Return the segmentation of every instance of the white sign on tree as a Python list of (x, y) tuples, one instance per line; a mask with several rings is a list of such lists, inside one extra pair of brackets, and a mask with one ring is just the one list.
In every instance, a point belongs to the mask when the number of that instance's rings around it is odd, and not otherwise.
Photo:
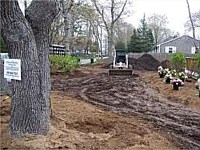
[(12, 79), (17, 80), (21, 80), (21, 60), (19, 59), (4, 59), (4, 78)]

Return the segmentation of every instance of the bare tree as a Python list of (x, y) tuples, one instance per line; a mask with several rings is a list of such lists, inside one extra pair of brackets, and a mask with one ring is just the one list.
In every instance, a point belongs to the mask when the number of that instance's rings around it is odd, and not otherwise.
[(102, 22), (100, 18), (98, 13), (96, 11), (93, 6), (86, 4), (85, 3), (82, 7), (82, 9), (81, 18), (85, 20), (86, 22), (87, 29), (86, 32), (87, 43), (86, 44), (86, 51), (89, 51), (87, 50), (90, 46), (90, 50), (92, 46), (92, 38), (93, 40), (92, 36), (96, 37), (95, 38), (96, 43), (97, 41), (97, 49), (99, 54), (99, 52), (101, 53), (101, 57), (103, 56), (102, 51), (102, 34), (101, 32), (103, 27), (102, 26)]
[(154, 14), (148, 18), (148, 24), (149, 26), (152, 30), (155, 42), (155, 45), (157, 45), (159, 41), (161, 41), (164, 36), (166, 31), (167, 31), (166, 28), (167, 22), (168, 24), (167, 18), (168, 17), (164, 15)]
[(194, 24), (192, 18), (190, 7), (190, 5), (188, 0), (186, 0), (188, 9), (189, 18), (191, 23), (193, 35), (193, 38), (196, 39), (195, 33), (195, 29)]
[(116, 43), (122, 43), (124, 44), (124, 48), (127, 49), (128, 44), (130, 41), (133, 31), (134, 27), (130, 24), (129, 25), (126, 21), (125, 23), (122, 19), (119, 19), (116, 23), (116, 25), (114, 29), (115, 35), (114, 40), (115, 38)]
[[(196, 33), (195, 34), (199, 33), (196, 31), (200, 30), (200, 10), (191, 14), (193, 23), (195, 30)], [(185, 28), (189, 31), (193, 30), (192, 29), (192, 27), (190, 19), (185, 23)]]
[[(190, 5), (188, 0), (186, 0), (188, 8), (188, 12), (191, 25), (193, 35), (193, 39), (196, 39), (195, 28), (195, 27), (192, 16), (190, 8)], [(195, 46), (197, 52), (199, 52), (199, 49), (196, 42), (194, 42), (194, 46)]]
[(74, 0), (70, 0), (66, 2), (65, 0), (61, 0), (62, 12), (64, 20), (64, 34), (65, 32), (64, 39), (64, 44), (66, 48), (67, 51), (69, 51), (70, 39), (70, 30), (69, 32), (70, 28), (71, 21), (70, 16), (70, 12), (74, 4)]
[(49, 129), (50, 121), (50, 105), (49, 101), (50, 97), (50, 74), (48, 54), (49, 46), (49, 36), (50, 26), (52, 22), (58, 11), (57, 6), (56, 0), (41, 1), (33, 0), (31, 4), (26, 11), (26, 19), (23, 15), (19, 7), (17, 0), (8, 1), (2, 0), (0, 3), (1, 20), (2, 26), (1, 33), (2, 31), (2, 36), (9, 50), (10, 58), (21, 59), (21, 71), (22, 77), (21, 81), (13, 81), (14, 87), (11, 103), (11, 116), (9, 124), (10, 131), (11, 135), (18, 136), (22, 136), (26, 134), (47, 134)]
[(95, 0), (91, 0), (93, 3), (97, 11), (100, 15), (102, 19), (106, 29), (108, 37), (108, 53), (110, 57), (112, 55), (112, 51), (114, 48), (114, 28), (117, 21), (122, 15), (125, 11), (125, 8), (128, 2), (128, 0), (112, 0), (106, 1), (105, 0), (104, 5), (99, 3), (99, 1)]
[(64, 29), (64, 24), (62, 20), (63, 19), (62, 15), (58, 15), (53, 22), (51, 26), (50, 37), (50, 43), (63, 44), (64, 40), (64, 34), (65, 36)]

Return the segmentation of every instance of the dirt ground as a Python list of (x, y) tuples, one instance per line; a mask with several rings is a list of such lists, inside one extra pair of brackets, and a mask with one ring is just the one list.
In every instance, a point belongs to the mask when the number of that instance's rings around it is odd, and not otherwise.
[(198, 91), (195, 87), (194, 85), (196, 81), (196, 80), (191, 79), (191, 82), (186, 82), (184, 83), (185, 85), (179, 88), (179, 91), (172, 90), (172, 85), (170, 84), (164, 84), (162, 78), (159, 78), (158, 73), (154, 71), (140, 71), (140, 74), (142, 78), (149, 86), (157, 91), (161, 96), (166, 98), (170, 101), (181, 103), (185, 106), (192, 107), (190, 108), (196, 109), (200, 109), (200, 99), (198, 96)]
[[(20, 139), (10, 139), (8, 132), (8, 127), (10, 100), (1, 101), (0, 111), (1, 121), (1, 149), (70, 149), (91, 150), (89, 149), (114, 150), (151, 150), (164, 149), (168, 150), (185, 149), (200, 149), (200, 110), (200, 100), (197, 95), (198, 93), (194, 86), (194, 82), (188, 83), (178, 91), (173, 91), (171, 86), (163, 83), (156, 72), (142, 71), (136, 71), (134, 77), (107, 77), (106, 70), (96, 67), (80, 67), (73, 73), (67, 75), (60, 73), (52, 75), (52, 91), (51, 96), (53, 112), (52, 113), (50, 130), (47, 136), (27, 137)], [(0, 97), (2, 100), (6, 97)]]

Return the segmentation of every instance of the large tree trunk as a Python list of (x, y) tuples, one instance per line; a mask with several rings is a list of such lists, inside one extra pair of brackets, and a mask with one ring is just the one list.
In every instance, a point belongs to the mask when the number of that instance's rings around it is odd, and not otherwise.
[(1, 14), (3, 27), (2, 32), (3, 38), (8, 47), (11, 58), (21, 59), (21, 69), (22, 81), (14, 81), (14, 89), (13, 96), (11, 102), (11, 116), (9, 125), (11, 134), (16, 135), (30, 133), (47, 133), (49, 124), (46, 119), (47, 115), (46, 111), (47, 109), (43, 100), (42, 96), (40, 92), (40, 88), (39, 63), (37, 51), (34, 35), (31, 28), (26, 20), (23, 15), (20, 9), (17, 1), (1, 1)]
[[(42, 96), (43, 96), (45, 104), (49, 110), (45, 111), (47, 112), (47, 118), (49, 123), (50, 119), (50, 115), (49, 117), (50, 111), (50, 101), (49, 103), (50, 97), (50, 92), (51, 88), (50, 79), (50, 69), (49, 54), (50, 28), (53, 21), (57, 13), (56, 1), (50, 0), (52, 1), (33, 1), (26, 11), (26, 17), (33, 30), (35, 37), (37, 49), (38, 57), (39, 55), (40, 75), (40, 80), (41, 78), (40, 87), (40, 91)], [(39, 11), (34, 11), (36, 10), (41, 10)], [(40, 12), (43, 11), (43, 13)]]
[[(37, 28), (37, 26), (32, 25), (32, 28), (31, 28), (29, 24), (23, 15), (20, 9), (17, 1), (1, 1), (1, 6), (2, 28), (3, 28), (2, 33), (4, 39), (8, 47), (11, 58), (21, 59), (22, 81), (13, 81), (14, 85), (14, 89), (13, 96), (11, 102), (11, 116), (9, 124), (10, 130), (11, 135), (20, 136), (27, 134), (47, 134), (49, 127), (50, 120), (49, 95), (50, 88), (49, 79), (48, 54), (46, 50), (48, 46), (48, 24), (43, 23), (44, 20), (43, 15), (44, 11), (48, 11), (45, 13), (49, 13), (48, 17), (52, 16), (50, 12), (55, 9), (46, 10), (44, 9), (46, 6), (42, 8), (34, 4), (33, 8), (37, 16), (34, 21), (41, 25), (41, 28)], [(47, 15), (45, 20), (48, 20)], [(45, 70), (48, 73), (44, 73)], [(34, 30), (34, 34), (32, 29), (33, 28)], [(32, 2), (35, 3), (39, 4), (36, 2)]]

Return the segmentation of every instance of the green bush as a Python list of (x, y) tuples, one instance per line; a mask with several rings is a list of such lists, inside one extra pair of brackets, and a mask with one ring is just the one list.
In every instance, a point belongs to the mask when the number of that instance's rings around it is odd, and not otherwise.
[(172, 68), (173, 68), (178, 72), (182, 71), (185, 67), (186, 63), (186, 59), (183, 53), (179, 52), (178, 52), (174, 54), (173, 54), (170, 59), (171, 64)]
[(74, 70), (78, 65), (78, 60), (76, 58), (69, 55), (63, 56), (54, 55), (50, 55), (50, 64), (51, 72), (52, 72), (60, 70), (59, 71), (69, 72)]
[(200, 73), (200, 53), (196, 53), (198, 54), (195, 54), (195, 64), (197, 68), (197, 72)]

